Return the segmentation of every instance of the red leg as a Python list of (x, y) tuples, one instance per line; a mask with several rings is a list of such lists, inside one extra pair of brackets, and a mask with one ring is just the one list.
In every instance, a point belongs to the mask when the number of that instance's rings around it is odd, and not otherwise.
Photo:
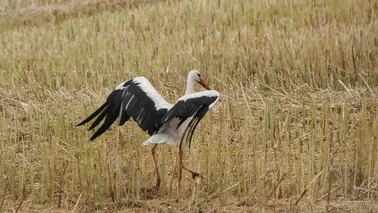
[(156, 191), (159, 191), (160, 187), (160, 183), (161, 181), (159, 173), (159, 171), (156, 158), (155, 156), (156, 152), (156, 148), (158, 144), (155, 144), (151, 150), (152, 155), (155, 166), (155, 170), (157, 175), (157, 182), (155, 188)]
[(200, 177), (203, 178), (200, 174), (187, 168), (183, 165), (183, 150), (181, 150), (179, 151), (180, 163), (179, 179), (179, 181), (181, 181), (182, 175), (182, 169), (184, 169), (191, 173), (192, 174), (192, 178), (195, 179), (196, 177)]

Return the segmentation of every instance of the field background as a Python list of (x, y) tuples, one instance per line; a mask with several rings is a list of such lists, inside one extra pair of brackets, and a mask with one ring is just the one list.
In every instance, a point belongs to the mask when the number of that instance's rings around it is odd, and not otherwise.
[[(1, 0), (0, 5), (0, 212), (89, 212), (97, 210), (101, 212), (127, 211), (134, 212), (249, 212), (262, 211), (273, 212), (314, 211), (378, 211), (378, 19), (378, 2), (373, 0), (240, 0), (169, 0), (165, 1), (131, 0), (91, 0), (79, 1), (57, 0)], [(94, 142), (88, 142), (92, 132), (74, 126), (101, 104), (116, 85), (135, 76), (145, 75), (168, 102), (173, 102), (183, 94), (187, 72), (192, 69), (200, 70), (205, 80), (221, 93), (221, 99), (207, 115), (195, 133), (191, 149), (185, 148), (185, 164), (202, 174), (205, 179), (193, 181), (185, 171), (181, 192), (177, 188), (177, 146), (158, 145), (158, 157), (162, 174), (162, 188), (158, 195), (150, 192), (156, 181), (150, 148), (140, 144), (148, 137), (132, 121), (121, 128), (115, 126)]]

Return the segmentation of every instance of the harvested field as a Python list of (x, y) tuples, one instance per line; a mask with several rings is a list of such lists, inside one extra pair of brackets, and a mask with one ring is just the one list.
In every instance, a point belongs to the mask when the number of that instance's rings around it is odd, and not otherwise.
[[(0, 3), (0, 212), (270, 212), (324, 212), (328, 211), (371, 212), (378, 211), (378, 3), (371, 0), (287, 0), (243, 1), (223, 0), (109, 0), (70, 1), (66, 0), (7, 0)], [(132, 121), (121, 127), (115, 125), (105, 134), (93, 142), (88, 141), (93, 133), (74, 126), (100, 106), (117, 84), (137, 76), (146, 76), (165, 99), (172, 103), (184, 94), (187, 71), (198, 69), (210, 86), (221, 93), (221, 98), (201, 122), (194, 135), (191, 149), (185, 146), (185, 164), (204, 175), (203, 179), (192, 180), (190, 174), (184, 172), (180, 194), (177, 186), (178, 144), (158, 146), (157, 154), (162, 176), (162, 188), (158, 194), (150, 193), (155, 181), (154, 165), (150, 153), (150, 147), (141, 145), (148, 136)]]

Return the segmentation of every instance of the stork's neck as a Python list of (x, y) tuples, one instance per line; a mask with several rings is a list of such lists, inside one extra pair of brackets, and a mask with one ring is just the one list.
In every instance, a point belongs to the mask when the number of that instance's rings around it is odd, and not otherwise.
[(194, 82), (195, 84), (194, 79), (193, 81), (190, 77), (189, 79), (188, 77), (187, 82), (186, 88), (185, 95), (191, 94), (193, 92)]

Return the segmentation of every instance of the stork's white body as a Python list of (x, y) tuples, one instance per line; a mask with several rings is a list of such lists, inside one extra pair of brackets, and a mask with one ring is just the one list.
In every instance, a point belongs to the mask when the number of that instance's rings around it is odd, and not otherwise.
[(189, 117), (188, 119), (181, 124), (179, 128), (177, 128), (177, 127), (179, 123), (179, 119), (175, 118), (168, 122), (163, 125), (157, 134), (153, 135), (149, 138), (142, 144), (146, 145), (157, 144), (165, 143), (169, 144), (173, 144), (175, 140), (182, 137), (185, 130), (190, 122), (193, 118), (194, 117)]

